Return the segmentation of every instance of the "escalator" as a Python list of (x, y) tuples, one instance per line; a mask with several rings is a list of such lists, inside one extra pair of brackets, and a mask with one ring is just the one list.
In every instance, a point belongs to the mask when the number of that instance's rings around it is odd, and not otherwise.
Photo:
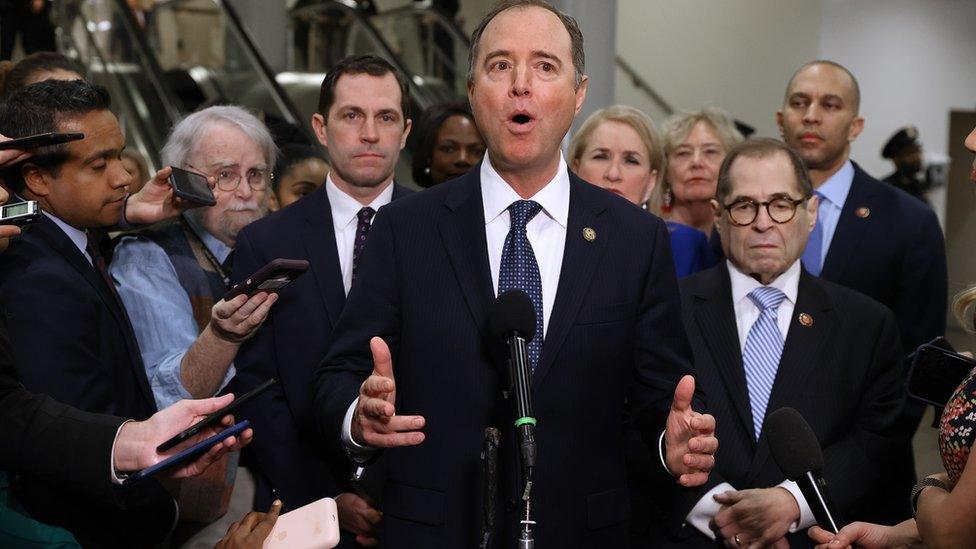
[(56, 4), (59, 50), (85, 67), (90, 81), (108, 88), (129, 146), (143, 154), (152, 170), (161, 167), (159, 153), (172, 126), (184, 115), (209, 104), (238, 104), (260, 114), (271, 129), (288, 124), (311, 139), (308, 118), (300, 115), (277, 82), (233, 11), (220, 0), (197, 0), (158, 2), (150, 12), (134, 12), (125, 0), (64, 0)]
[[(288, 14), (286, 67), (277, 73), (266, 62), (234, 8), (227, 0), (158, 0), (148, 12), (133, 11), (126, 0), (64, 0), (55, 4), (60, 50), (86, 67), (90, 81), (108, 87), (129, 145), (143, 154), (152, 169), (160, 168), (159, 152), (172, 125), (186, 114), (209, 104), (238, 104), (261, 114), (273, 133), (296, 131), (311, 140), (310, 118), (317, 109), (319, 90), (325, 74), (341, 59), (349, 55), (371, 53), (385, 58), (408, 77), (411, 108), (415, 117), (430, 105), (465, 98), (468, 42), (452, 21), (433, 9), (412, 5), (376, 14), (363, 13), (351, 0), (299, 0)], [(397, 169), (397, 180), (410, 184), (409, 153), (404, 151)]]

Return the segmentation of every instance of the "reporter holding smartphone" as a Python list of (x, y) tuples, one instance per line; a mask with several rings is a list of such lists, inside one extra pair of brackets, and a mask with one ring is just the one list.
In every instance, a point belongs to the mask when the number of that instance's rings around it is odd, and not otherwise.
[[(215, 205), (195, 208), (177, 218), (154, 225), (136, 234), (121, 238), (109, 270), (131, 320), (156, 405), (162, 408), (180, 399), (209, 397), (220, 391), (235, 374), (233, 363), (241, 343), (250, 338), (263, 323), (278, 295), (261, 291), (225, 301), (236, 234), (249, 223), (265, 215), (268, 205), (269, 167), (273, 165), (276, 152), (270, 133), (254, 115), (237, 106), (215, 106), (193, 113), (176, 124), (161, 152), (164, 165), (202, 175), (212, 180)], [(193, 535), (191, 542), (212, 545), (225, 533), (231, 521), (251, 509), (254, 491), (250, 473), (238, 467), (235, 455), (216, 466), (204, 478), (192, 481), (207, 488), (185, 491), (195, 494), (192, 501), (180, 499), (184, 515), (195, 524), (211, 524)], [(181, 203), (192, 204), (192, 194), (182, 194)]]
[[(184, 444), (165, 453), (156, 452), (156, 446), (211, 413), (221, 409), (233, 400), (231, 395), (202, 401), (182, 401), (142, 422), (128, 421), (119, 417), (84, 412), (58, 402), (49, 396), (27, 392), (18, 379), (5, 323), (0, 320), (0, 431), (7, 442), (0, 446), (0, 475), (33, 475), (86, 495), (112, 508), (135, 503), (130, 496), (132, 491), (118, 488), (120, 474), (140, 470), (174, 455), (185, 447), (216, 433), (221, 427), (206, 429)], [(37, 533), (50, 539), (52, 534), (68, 543), (76, 543), (74, 536), (60, 529), (45, 525), (8, 508), (0, 516), (0, 541), (11, 542), (6, 534), (14, 534), (17, 545), (27, 543), (26, 533)], [(250, 441), (252, 434), (248, 429), (239, 438), (231, 437), (214, 446), (207, 453), (167, 474), (170, 478), (184, 478), (198, 474), (227, 452), (239, 449)], [(6, 168), (30, 157), (30, 153), (18, 150), (2, 150), (0, 154), (0, 168)], [(20, 227), (0, 224), (0, 252), (6, 250), (10, 238), (21, 234)], [(10, 196), (0, 187), (0, 205), (5, 204)], [(69, 507), (77, 501), (66, 497), (59, 505)], [(233, 422), (233, 417), (221, 418), (223, 427)], [(4, 495), (3, 501), (10, 503), (13, 495)], [(7, 137), (0, 135), (0, 141), (7, 141)], [(77, 500), (78, 505), (84, 505), (83, 500)]]

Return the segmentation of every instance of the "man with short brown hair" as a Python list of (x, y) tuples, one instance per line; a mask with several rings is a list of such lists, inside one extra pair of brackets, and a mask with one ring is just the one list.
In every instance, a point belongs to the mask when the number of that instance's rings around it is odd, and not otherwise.
[(500, 547), (515, 544), (523, 513), (511, 404), (502, 400), (506, 369), (492, 358), (492, 347), (503, 342), (487, 339), (487, 312), (496, 296), (512, 289), (526, 292), (535, 311), (536, 333), (528, 347), (539, 452), (531, 492), (535, 539), (544, 547), (627, 546), (629, 504), (623, 454), (625, 408), (660, 460), (651, 472), (670, 488), (704, 483), (715, 453), (714, 418), (693, 411), (694, 382), (686, 340), (680, 324), (675, 276), (664, 223), (621, 198), (583, 182), (569, 172), (559, 147), (586, 96), (581, 34), (575, 21), (541, 1), (508, 1), (489, 12), (475, 33), (468, 96), (489, 151), (479, 166), (458, 179), (384, 208), (377, 217), (362, 259), (362, 271), (333, 335), (333, 346), (319, 370), (315, 406), (323, 438), (341, 439), (355, 459), (366, 459), (378, 448), (387, 448), (390, 470), (384, 493), (381, 538), (384, 547), (472, 547), (480, 540), (479, 458), (486, 426), (497, 426), (502, 433), (496, 538)]

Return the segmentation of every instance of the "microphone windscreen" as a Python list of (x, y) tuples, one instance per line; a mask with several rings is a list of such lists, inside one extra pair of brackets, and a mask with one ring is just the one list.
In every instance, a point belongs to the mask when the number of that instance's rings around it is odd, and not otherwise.
[(530, 298), (523, 290), (508, 290), (496, 298), (489, 312), (489, 323), (492, 333), (503, 340), (515, 331), (528, 342), (534, 337), (536, 326), (536, 314)]
[(793, 408), (785, 407), (776, 410), (767, 416), (763, 425), (772, 456), (787, 478), (794, 481), (811, 471), (823, 471), (823, 456), (819, 441), (812, 429), (799, 412)]

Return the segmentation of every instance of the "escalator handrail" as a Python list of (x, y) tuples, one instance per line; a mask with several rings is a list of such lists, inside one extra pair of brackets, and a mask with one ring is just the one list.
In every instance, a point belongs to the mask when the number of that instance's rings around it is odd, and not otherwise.
[[(82, 28), (90, 49), (101, 64), (105, 75), (109, 76), (120, 82), (119, 88), (126, 91), (121, 98), (131, 118), (138, 126), (137, 135), (133, 137), (137, 142), (141, 152), (146, 158), (151, 168), (160, 164), (158, 152), (161, 145), (154, 140), (145, 126), (145, 122), (142, 117), (138, 115), (138, 109), (135, 105), (132, 88), (125, 77), (110, 70), (111, 65), (107, 57), (101, 49), (87, 24), (87, 20), (82, 11), (79, 9), (74, 11), (73, 17), (77, 17), (82, 23)], [(64, 36), (73, 44), (76, 50), (81, 51), (67, 32)], [(69, 22), (71, 16), (67, 16), (65, 22)]]
[(300, 126), (310, 132), (310, 120), (303, 119), (298, 113), (297, 109), (277, 81), (273, 71), (257, 48), (248, 30), (231, 4), (225, 0), (213, 0), (223, 11), (230, 24), (229, 26), (236, 35), (243, 46), (246, 54), (257, 69), (258, 75), (271, 91), (270, 95), (287, 122)]
[(433, 16), (447, 29), (454, 39), (464, 44), (468, 50), (471, 46), (471, 42), (470, 38), (458, 24), (440, 10), (432, 7), (413, 3), (377, 13), (377, 16), (384, 17), (394, 17), (398, 15), (415, 13), (423, 15), (429, 15)]
[(138, 24), (132, 11), (125, 0), (115, 0), (116, 7), (123, 14), (122, 23), (126, 30), (127, 37), (135, 46), (139, 60), (142, 65), (147, 77), (158, 94), (171, 124), (178, 122), (183, 116), (182, 110), (179, 106), (179, 102), (171, 93), (169, 86), (165, 85), (161, 77), (164, 73), (146, 39), (145, 35), (138, 30)]
[(301, 0), (289, 11), (290, 18), (293, 22), (298, 13), (323, 11), (327, 8), (332, 7), (340, 9), (360, 22), (373, 44), (380, 49), (381, 56), (388, 60), (401, 74), (406, 75), (409, 88), (422, 110), (430, 106), (436, 101), (413, 80), (413, 76), (375, 27), (369, 20), (368, 16), (360, 11), (338, 0)]

